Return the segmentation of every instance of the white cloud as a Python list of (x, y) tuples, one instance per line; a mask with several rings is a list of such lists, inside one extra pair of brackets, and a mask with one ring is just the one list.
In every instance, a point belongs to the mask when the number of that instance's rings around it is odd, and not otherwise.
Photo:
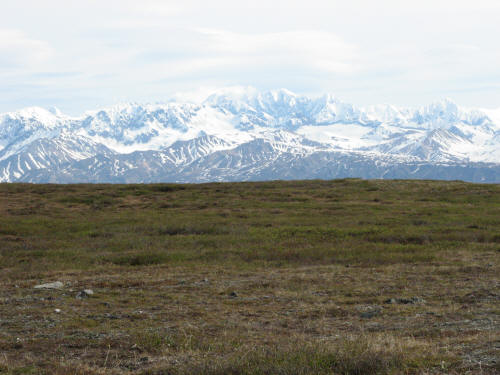
[(255, 93), (258, 91), (254, 87), (236, 86), (228, 86), (224, 87), (212, 86), (202, 86), (190, 91), (180, 91), (175, 93), (171, 95), (172, 99), (177, 101), (184, 102), (188, 102), (198, 104), (202, 103), (205, 100), (211, 95), (216, 93), (220, 95), (225, 94), (230, 95), (236, 97), (244, 97)]
[(80, 97), (91, 98), (92, 103), (107, 105), (117, 100), (151, 101), (164, 100), (176, 92), (233, 85), (254, 86), (260, 89), (284, 87), (296, 92), (312, 94), (329, 91), (345, 99), (362, 105), (383, 102), (416, 106), (443, 96), (451, 96), (466, 105), (500, 106), (500, 92), (496, 89), (500, 84), (500, 51), (497, 40), (500, 33), (500, 2), (496, 0), (430, 0), (412, 1), (390, 0), (371, 1), (361, 0), (211, 0), (85, 0), (17, 0), (3, 2), (0, 14), (0, 86), (10, 94), (0, 97), (0, 112), (39, 103), (41, 92), (56, 105), (79, 113), (90, 105)]
[(256, 75), (266, 76), (270, 74), (285, 81), (288, 75), (311, 75), (328, 74), (341, 75), (350, 74), (360, 69), (360, 58), (356, 46), (346, 42), (333, 33), (313, 30), (266, 33), (239, 33), (225, 30), (207, 29), (198, 29), (193, 31), (181, 32), (172, 32), (176, 37), (167, 36), (154, 42), (149, 41), (143, 48), (137, 50), (137, 56), (141, 66), (146, 66), (145, 71), (158, 73), (163, 79), (185, 77), (194, 75), (204, 79), (211, 78), (222, 80), (228, 80), (234, 84), (254, 84), (247, 79)]
[(0, 30), (0, 66), (7, 68), (14, 68), (32, 66), (39, 64), (48, 60), (53, 52), (52, 48), (46, 42), (30, 38), (22, 32), (17, 30)]
[(146, 14), (165, 17), (166, 16), (178, 15), (191, 8), (187, 3), (178, 1), (158, 0), (143, 0), (140, 2), (133, 0), (131, 3), (131, 9), (136, 12), (143, 14)]
[(208, 51), (212, 51), (238, 64), (255, 64), (277, 66), (302, 66), (302, 68), (311, 68), (333, 73), (342, 73), (351, 72), (357, 69), (356, 63), (357, 55), (356, 47), (344, 41), (333, 33), (321, 31), (293, 31), (269, 33), (258, 33), (246, 34), (220, 30), (202, 29), (200, 31), (205, 37)]

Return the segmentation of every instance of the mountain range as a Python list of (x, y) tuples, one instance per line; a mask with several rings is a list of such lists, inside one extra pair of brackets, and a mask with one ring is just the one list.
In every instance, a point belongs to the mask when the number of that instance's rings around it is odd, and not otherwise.
[(328, 95), (314, 98), (295, 94), (285, 89), (260, 92), (254, 89), (218, 90), (200, 103), (173, 101), (157, 104), (124, 104), (85, 113), (81, 116), (68, 116), (56, 109), (28, 108), (0, 115), (0, 182), (67, 183), (93, 182), (98, 183), (192, 182), (288, 179), (325, 179), (351, 177), (372, 178), (401, 178), (462, 180), (474, 182), (500, 182), (500, 110), (461, 108), (448, 99), (417, 108), (401, 108), (391, 105), (358, 107)]

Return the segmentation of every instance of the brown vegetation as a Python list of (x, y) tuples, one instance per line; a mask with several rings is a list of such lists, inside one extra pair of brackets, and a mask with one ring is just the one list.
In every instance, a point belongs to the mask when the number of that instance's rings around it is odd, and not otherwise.
[[(499, 372), (499, 318), (500, 186), (449, 182), (421, 181), (370, 181), (350, 180), (186, 185), (42, 185), (0, 184), (0, 373), (11, 374), (357, 374), (493, 374)], [(63, 289), (33, 289), (35, 285), (53, 281), (64, 282)], [(92, 295), (75, 298), (82, 289), (93, 289)]]

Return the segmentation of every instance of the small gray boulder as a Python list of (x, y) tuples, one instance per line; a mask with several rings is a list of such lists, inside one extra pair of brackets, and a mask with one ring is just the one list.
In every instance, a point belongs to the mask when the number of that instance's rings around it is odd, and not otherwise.
[(77, 293), (76, 298), (78, 299), (82, 299), (87, 298), (94, 294), (93, 290), (89, 289), (85, 289)]
[(55, 282), (42, 284), (34, 286), (35, 289), (61, 289), (65, 286), (64, 285), (62, 282), (58, 281)]

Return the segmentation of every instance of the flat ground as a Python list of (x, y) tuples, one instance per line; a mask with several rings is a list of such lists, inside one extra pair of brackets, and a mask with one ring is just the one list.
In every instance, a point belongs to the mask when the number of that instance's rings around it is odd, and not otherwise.
[[(500, 185), (472, 185), (459, 182), (341, 180), (189, 185), (42, 185), (0, 184), (0, 373), (11, 374), (446, 374), (499, 374), (500, 326), (499, 319)], [(34, 289), (35, 284), (62, 281), (62, 289)], [(93, 295), (76, 298), (82, 289), (92, 289)]]

